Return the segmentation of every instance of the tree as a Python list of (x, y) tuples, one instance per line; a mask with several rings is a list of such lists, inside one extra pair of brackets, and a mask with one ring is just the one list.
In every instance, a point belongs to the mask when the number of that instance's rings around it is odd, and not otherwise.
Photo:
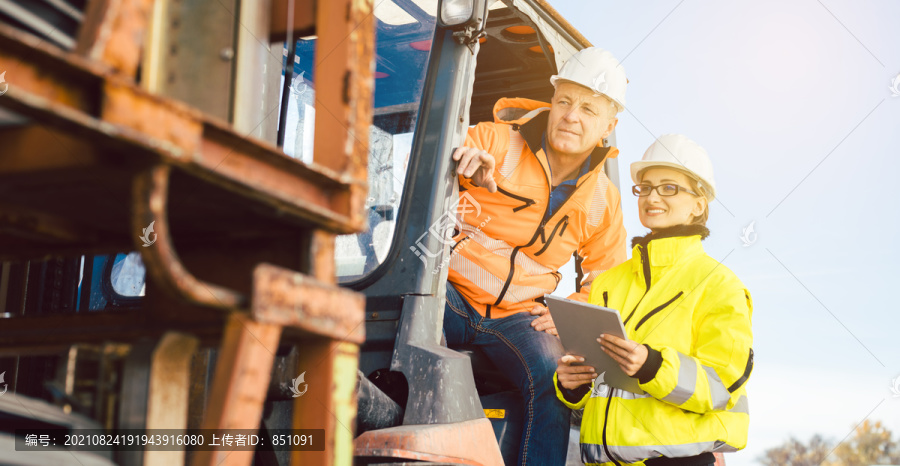
[(792, 437), (782, 445), (768, 450), (759, 460), (764, 466), (859, 466), (900, 464), (900, 438), (895, 442), (892, 438), (892, 433), (878, 421), (872, 423), (867, 420), (855, 428), (852, 436), (836, 446), (818, 434), (813, 436), (807, 445)]
[(793, 437), (781, 446), (770, 449), (766, 451), (764, 457), (759, 460), (766, 466), (820, 466), (828, 455), (832, 448), (830, 444), (819, 435), (813, 436), (808, 445), (805, 445)]
[(871, 423), (867, 420), (856, 428), (854, 437), (840, 444), (835, 450), (834, 455), (839, 459), (833, 466), (865, 466), (879, 464), (900, 464), (900, 439), (896, 442), (892, 441), (892, 433), (878, 421)]

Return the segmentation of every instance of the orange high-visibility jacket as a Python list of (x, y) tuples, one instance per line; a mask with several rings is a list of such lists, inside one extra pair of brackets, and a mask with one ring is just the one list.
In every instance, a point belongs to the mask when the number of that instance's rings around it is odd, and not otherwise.
[(618, 149), (597, 147), (590, 156), (590, 171), (578, 180), (574, 192), (546, 223), (542, 222), (549, 200), (551, 181), (548, 160), (541, 147), (542, 139), (547, 127), (549, 104), (527, 99), (501, 99), (494, 107), (495, 123), (480, 123), (469, 130), (465, 146), (483, 149), (496, 158), (494, 177), (499, 190), (493, 194), (460, 176), (460, 204), (457, 215), (459, 233), (455, 235), (449, 263), (449, 280), (479, 313), (490, 318), (502, 318), (518, 312), (531, 311), (536, 299), (555, 290), (562, 276), (557, 270), (567, 263), (576, 250), (583, 259), (581, 289), (569, 298), (587, 301), (590, 283), (602, 272), (625, 261), (626, 251), (619, 192), (602, 170), (604, 159), (618, 156)]

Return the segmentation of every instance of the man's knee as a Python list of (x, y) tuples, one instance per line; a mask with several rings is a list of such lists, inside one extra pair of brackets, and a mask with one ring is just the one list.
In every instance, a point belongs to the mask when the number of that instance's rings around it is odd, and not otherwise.
[(533, 359), (533, 370), (538, 378), (545, 380), (551, 379), (556, 370), (559, 358), (565, 353), (563, 348), (557, 337), (547, 334), (543, 334), (546, 335), (536, 339), (537, 349)]
[(558, 337), (549, 334), (545, 332), (540, 332), (540, 336), (536, 340), (539, 342), (541, 358), (548, 360), (555, 367), (558, 359), (566, 353)]

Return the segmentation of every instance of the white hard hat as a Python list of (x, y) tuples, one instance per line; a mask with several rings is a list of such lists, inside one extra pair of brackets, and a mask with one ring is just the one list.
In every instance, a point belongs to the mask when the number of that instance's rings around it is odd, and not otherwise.
[(625, 94), (627, 81), (624, 69), (615, 57), (608, 51), (595, 47), (588, 47), (577, 52), (565, 62), (557, 75), (553, 75), (550, 79), (551, 84), (556, 87), (559, 80), (569, 81), (586, 87), (597, 93), (605, 96), (615, 103), (619, 112), (623, 111), (625, 106)]
[(642, 171), (652, 167), (668, 167), (680, 170), (695, 178), (707, 193), (709, 202), (715, 198), (715, 184), (712, 165), (706, 150), (685, 136), (677, 134), (667, 134), (659, 137), (646, 151), (641, 161), (631, 163), (631, 177), (635, 184), (640, 184)]

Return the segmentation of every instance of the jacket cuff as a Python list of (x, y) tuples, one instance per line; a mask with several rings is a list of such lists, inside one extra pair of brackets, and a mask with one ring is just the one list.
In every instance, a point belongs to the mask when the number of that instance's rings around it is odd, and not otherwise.
[(572, 404), (576, 404), (583, 399), (586, 394), (591, 390), (590, 384), (582, 385), (572, 391), (563, 387), (557, 377), (557, 387), (562, 394), (566, 401)]
[(638, 380), (640, 384), (646, 384), (653, 380), (661, 367), (663, 360), (661, 352), (652, 348), (648, 345), (644, 344), (648, 351), (648, 355), (646, 360), (639, 370), (635, 374), (635, 376)]

